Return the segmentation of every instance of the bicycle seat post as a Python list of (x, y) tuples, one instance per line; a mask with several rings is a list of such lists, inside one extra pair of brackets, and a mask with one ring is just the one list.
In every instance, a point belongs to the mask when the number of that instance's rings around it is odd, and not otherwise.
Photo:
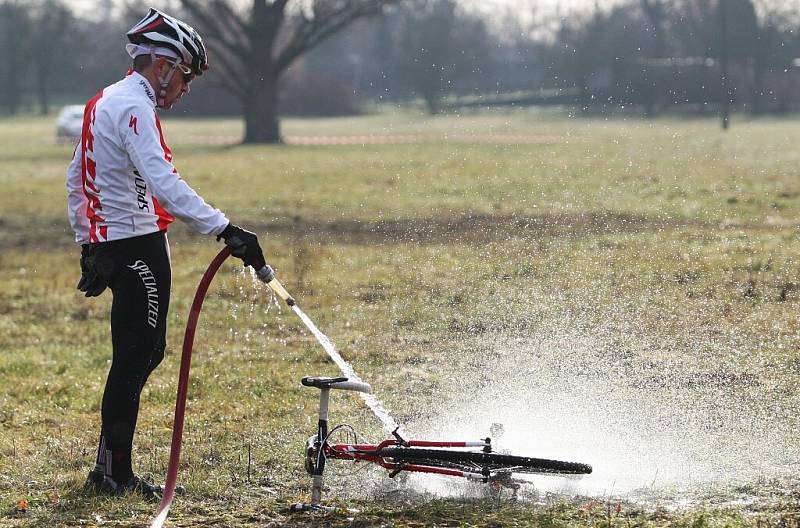
[(328, 431), (328, 412), (330, 392), (330, 387), (320, 387), (319, 413), (317, 437), (318, 449), (318, 453), (317, 460), (314, 466), (314, 471), (312, 477), (312, 495), (311, 504), (320, 504), (323, 484), (323, 474), (326, 460), (324, 450), (324, 443), (327, 437)]

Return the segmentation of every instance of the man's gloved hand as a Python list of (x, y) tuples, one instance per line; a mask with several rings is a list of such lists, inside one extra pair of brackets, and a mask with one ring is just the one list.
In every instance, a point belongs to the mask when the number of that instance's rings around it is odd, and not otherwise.
[(100, 295), (108, 286), (108, 282), (107, 273), (102, 273), (98, 272), (97, 250), (95, 252), (90, 244), (83, 244), (82, 247), (80, 263), (81, 269), (81, 277), (77, 287), (79, 291), (84, 292), (86, 297), (95, 297)]
[(233, 248), (232, 254), (237, 257), (243, 260), (245, 266), (252, 266), (255, 270), (259, 270), (266, 265), (262, 250), (259, 244), (257, 235), (241, 228), (233, 224), (228, 224), (224, 230), (217, 237), (217, 241), (221, 238), (225, 240), (225, 244)]

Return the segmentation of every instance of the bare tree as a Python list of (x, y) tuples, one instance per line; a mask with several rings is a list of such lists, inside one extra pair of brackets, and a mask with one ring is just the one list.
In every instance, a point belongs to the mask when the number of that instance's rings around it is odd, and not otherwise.
[(411, 85), (414, 92), (423, 98), (431, 115), (437, 114), (440, 110), (440, 99), (449, 93), (452, 88), (450, 76), (453, 72), (454, 38), (456, 31), (456, 3), (452, 0), (433, 0), (425, 2), (418, 2), (408, 10), (400, 45), (402, 51), (401, 72)]
[(28, 7), (18, 0), (8, 0), (0, 4), (0, 49), (6, 50), (0, 63), (0, 102), (11, 116), (18, 113), (23, 102), (22, 97), (28, 64), (26, 57), (29, 52), (31, 35), (31, 23)]
[(46, 115), (49, 111), (49, 99), (52, 86), (52, 77), (58, 75), (63, 68), (63, 51), (68, 44), (67, 36), (73, 21), (72, 14), (68, 8), (58, 0), (45, 0), (39, 5), (32, 22), (33, 28), (31, 39), (31, 60), (33, 65), (37, 95), (42, 115)]
[(721, 105), (720, 109), (721, 125), (723, 130), (728, 130), (730, 121), (730, 105), (732, 96), (729, 79), (729, 73), (730, 39), (728, 23), (728, 9), (727, 0), (718, 0), (718, 16), (720, 40), (719, 45), (720, 74), (721, 86)]
[(413, 95), (420, 97), (425, 101), (428, 111), (432, 115), (439, 113), (441, 99), (450, 93), (459, 74), (459, 55), (466, 50), (459, 40), (459, 32), (463, 30), (455, 0), (418, 0), (402, 11), (399, 23), (400, 32), (397, 49), (400, 76), (409, 86)]
[(384, 7), (400, 0), (314, 0), (301, 4), (296, 0), (253, 0), (249, 10), (239, 10), (233, 2), (224, 0), (199, 1), (195, 0), (180, 0), (191, 21), (205, 34), (215, 53), (212, 57), (212, 66), (221, 70), (220, 82), (242, 101), (245, 123), (244, 143), (271, 143), (280, 142), (277, 98), (279, 77), (296, 59), (331, 35), (343, 29), (356, 19), (381, 13)]
[[(663, 59), (667, 56), (666, 33), (667, 15), (665, 11), (665, 7), (661, 0), (640, 0), (641, 7), (645, 14), (652, 37), (651, 44), (648, 54), (650, 59)], [(645, 78), (644, 97), (643, 103), (645, 115), (654, 115), (659, 102), (659, 91), (662, 80), (657, 69), (650, 70), (646, 66), (642, 72)]]

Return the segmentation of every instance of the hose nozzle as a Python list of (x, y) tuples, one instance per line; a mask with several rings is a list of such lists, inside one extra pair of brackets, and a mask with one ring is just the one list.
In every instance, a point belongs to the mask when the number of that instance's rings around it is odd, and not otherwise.
[(266, 284), (280, 297), (285, 301), (287, 305), (291, 307), (295, 305), (295, 301), (282, 285), (275, 277), (274, 271), (270, 266), (265, 264), (263, 267), (256, 272), (258, 279)]
[(256, 271), (258, 279), (266, 284), (270, 282), (275, 279), (275, 275), (274, 271), (270, 266), (265, 264), (262, 268)]

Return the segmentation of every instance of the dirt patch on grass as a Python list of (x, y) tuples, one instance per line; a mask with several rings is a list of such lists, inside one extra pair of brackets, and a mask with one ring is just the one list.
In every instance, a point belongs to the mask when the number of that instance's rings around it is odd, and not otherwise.
[[(250, 229), (264, 235), (281, 235), (293, 238), (311, 238), (323, 243), (330, 242), (360, 244), (391, 243), (480, 243), (503, 238), (579, 238), (587, 236), (668, 231), (688, 228), (714, 230), (727, 229), (763, 229), (776, 230), (775, 226), (757, 224), (739, 225), (727, 225), (680, 218), (664, 218), (616, 212), (588, 212), (584, 213), (546, 213), (535, 215), (464, 214), (447, 218), (438, 217), (367, 220), (350, 219), (325, 221), (299, 217), (273, 222), (242, 222)], [(28, 218), (23, 226), (13, 219), (0, 217), (0, 249), (38, 249), (73, 246), (72, 234), (66, 220), (49, 218), (36, 219)], [(173, 239), (204, 237), (177, 223), (170, 232)]]
[(317, 237), (349, 243), (413, 243), (486, 242), (497, 238), (578, 237), (601, 234), (630, 233), (670, 230), (703, 225), (680, 220), (662, 220), (644, 216), (608, 212), (573, 214), (551, 213), (537, 215), (466, 215), (449, 218), (386, 219), (371, 221), (352, 220), (321, 222), (296, 217), (290, 222), (265, 223), (259, 226), (260, 230), (293, 237), (302, 236)]

